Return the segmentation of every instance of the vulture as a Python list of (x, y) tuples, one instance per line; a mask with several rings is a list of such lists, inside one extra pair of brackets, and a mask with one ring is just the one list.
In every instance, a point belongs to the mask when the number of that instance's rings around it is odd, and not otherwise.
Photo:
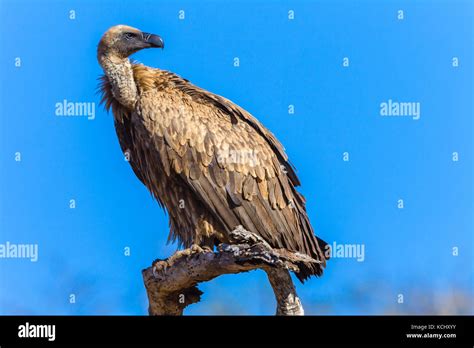
[(129, 56), (144, 48), (164, 48), (164, 41), (160, 36), (144, 32), (130, 26), (116, 25), (105, 32), (98, 45), (97, 58), (104, 72), (99, 87), (106, 110), (112, 110), (116, 133), (122, 150), (126, 155), (135, 174), (161, 206), (168, 212), (170, 229), (168, 242), (177, 241), (179, 246), (189, 247), (195, 245), (212, 249), (220, 243), (229, 243), (229, 233), (239, 225), (263, 238), (272, 247), (283, 252), (309, 256), (297, 265), (296, 277), (302, 282), (312, 275), (320, 276), (326, 264), (325, 242), (315, 236), (306, 211), (304, 198), (296, 189), (300, 182), (281, 144), (272, 133), (247, 111), (225, 98), (198, 87), (174, 73), (129, 61)]

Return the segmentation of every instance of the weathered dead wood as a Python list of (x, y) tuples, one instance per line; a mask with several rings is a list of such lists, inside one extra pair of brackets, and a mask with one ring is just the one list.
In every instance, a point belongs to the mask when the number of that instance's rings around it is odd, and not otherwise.
[(289, 270), (297, 270), (296, 262), (300, 261), (311, 262), (318, 262), (305, 255), (274, 249), (266, 242), (257, 235), (238, 226), (235, 230), (230, 233), (231, 244), (220, 244), (215, 252), (203, 249), (196, 245), (176, 253), (167, 259), (154, 261), (152, 266), (142, 271), (144, 281), (149, 301), (149, 315), (182, 315), (184, 308), (193, 303), (199, 302), (202, 293), (197, 287), (198, 283), (207, 281), (224, 274), (233, 274), (258, 269), (262, 269), (266, 272), (276, 297), (277, 303), (276, 315), (303, 315), (304, 313), (302, 305), (298, 297), (290, 275)]

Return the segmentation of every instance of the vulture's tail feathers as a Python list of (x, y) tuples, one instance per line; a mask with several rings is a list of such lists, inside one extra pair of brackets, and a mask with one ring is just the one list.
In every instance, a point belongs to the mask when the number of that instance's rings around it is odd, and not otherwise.
[(299, 271), (294, 273), (296, 276), (302, 283), (311, 276), (321, 276), (326, 265), (326, 262), (329, 258), (328, 247), (329, 247), (327, 243), (315, 235), (306, 212), (303, 205), (297, 205), (297, 208), (300, 212), (300, 219), (305, 249), (300, 251), (318, 262), (300, 262), (297, 264)]

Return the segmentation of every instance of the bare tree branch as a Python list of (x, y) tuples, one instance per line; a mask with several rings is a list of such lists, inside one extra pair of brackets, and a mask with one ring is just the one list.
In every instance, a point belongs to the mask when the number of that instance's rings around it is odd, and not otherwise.
[(305, 255), (294, 253), (279, 249), (274, 249), (266, 242), (257, 235), (238, 226), (235, 230), (230, 233), (231, 244), (219, 244), (217, 252), (205, 250), (196, 245), (176, 253), (167, 259), (154, 261), (152, 266), (142, 271), (144, 281), (149, 301), (149, 315), (182, 315), (184, 308), (193, 303), (199, 302), (202, 293), (197, 287), (198, 283), (208, 281), (223, 274), (234, 274), (258, 269), (262, 269), (266, 272), (276, 297), (277, 303), (276, 315), (303, 315), (304, 312), (288, 270), (298, 270), (296, 262), (318, 262)]

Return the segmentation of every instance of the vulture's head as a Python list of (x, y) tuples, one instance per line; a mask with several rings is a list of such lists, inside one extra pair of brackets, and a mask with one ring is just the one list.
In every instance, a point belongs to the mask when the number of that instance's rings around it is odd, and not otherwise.
[(103, 57), (110, 56), (114, 56), (120, 58), (126, 58), (132, 54), (142, 49), (149, 48), (164, 48), (164, 42), (160, 36), (144, 32), (132, 27), (124, 25), (118, 25), (110, 28), (106, 31), (99, 42), (98, 51), (99, 62)]

